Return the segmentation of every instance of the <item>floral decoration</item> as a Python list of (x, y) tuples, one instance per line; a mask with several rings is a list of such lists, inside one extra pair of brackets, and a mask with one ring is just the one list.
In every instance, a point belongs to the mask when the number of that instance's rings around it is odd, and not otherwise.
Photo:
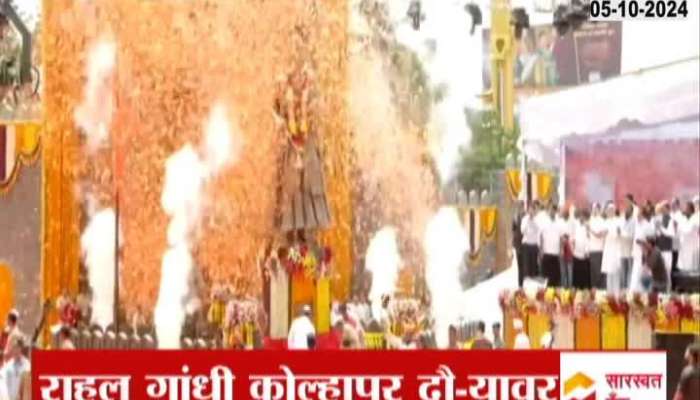
[(600, 311), (599, 305), (596, 301), (596, 293), (595, 289), (588, 291), (577, 291), (574, 300), (574, 311), (573, 318), (583, 318), (597, 316)]
[(611, 315), (621, 315), (647, 319), (651, 325), (662, 325), (673, 319), (700, 320), (700, 294), (661, 296), (655, 293), (648, 294), (632, 292), (624, 294), (612, 294), (593, 289), (589, 290), (580, 290), (547, 288), (528, 293), (521, 289), (513, 291), (503, 291), (499, 296), (499, 303), (502, 309), (520, 317), (530, 314), (543, 313), (552, 316), (556, 314), (570, 315), (573, 319), (598, 316), (602, 314)]
[(621, 315), (628, 315), (630, 308), (626, 297), (612, 294), (607, 294), (605, 299), (601, 305), (601, 311), (606, 314)]
[(663, 299), (660, 303), (657, 309), (657, 317), (663, 321), (667, 321), (677, 319), (688, 319), (686, 320), (700, 319), (700, 294), (694, 294), (692, 295), (673, 295)]
[(280, 247), (270, 257), (264, 265), (264, 272), (266, 277), (269, 277), (271, 273), (277, 271), (278, 267), (282, 267), (290, 275), (302, 274), (308, 278), (316, 279), (320, 277), (327, 277), (329, 274), (329, 269), (333, 259), (331, 249), (327, 246), (319, 248), (311, 247), (305, 244), (295, 244), (288, 247)]

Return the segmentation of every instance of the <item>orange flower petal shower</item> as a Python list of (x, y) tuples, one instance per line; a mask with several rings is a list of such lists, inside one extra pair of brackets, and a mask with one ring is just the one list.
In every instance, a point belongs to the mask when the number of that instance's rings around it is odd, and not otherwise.
[[(338, 273), (334, 278), (334, 294), (342, 299), (348, 296), (351, 262), (351, 204), (348, 178), (350, 141), (345, 112), (345, 64), (347, 5), (345, 0), (304, 1), (216, 0), (201, 1), (155, 2), (136, 0), (96, 0), (89, 2), (66, 0), (44, 0), (42, 25), (46, 81), (44, 91), (47, 146), (45, 165), (44, 281), (46, 297), (57, 296), (59, 288), (77, 289), (78, 236), (85, 219), (81, 210), (86, 187), (102, 206), (113, 206), (115, 186), (119, 190), (122, 237), (121, 302), (127, 311), (152, 309), (157, 295), (161, 261), (165, 246), (167, 219), (160, 205), (165, 159), (186, 142), (199, 143), (208, 110), (215, 101), (223, 98), (230, 114), (237, 119), (245, 145), (239, 162), (216, 178), (210, 188), (193, 253), (204, 283), (229, 282), (248, 295), (258, 295), (262, 285), (257, 259), (262, 247), (277, 235), (273, 227), (278, 158), (285, 142), (275, 129), (272, 111), (277, 77), (290, 71), (302, 56), (313, 58), (321, 94), (318, 117), (326, 166), (328, 198), (333, 216), (333, 227), (320, 235), (323, 243), (332, 247)], [(88, 155), (76, 129), (73, 114), (81, 100), (87, 50), (96, 39), (108, 34), (118, 46), (115, 86), (116, 107), (110, 128), (111, 151), (118, 150), (116, 158), (108, 152)], [(311, 54), (302, 54), (287, 41), (300, 24), (306, 28)], [(112, 173), (115, 158), (118, 171)]]

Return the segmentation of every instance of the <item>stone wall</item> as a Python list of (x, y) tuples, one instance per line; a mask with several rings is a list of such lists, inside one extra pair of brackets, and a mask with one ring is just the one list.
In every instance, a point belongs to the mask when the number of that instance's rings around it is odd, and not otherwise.
[[(42, 170), (41, 159), (32, 166), (23, 166), (17, 181), (8, 193), (0, 197), (0, 261), (9, 266), (13, 276), (15, 292), (14, 304), (21, 316), (20, 328), (26, 334), (31, 335), (40, 317), (41, 259), (41, 188)], [(5, 316), (0, 316), (4, 324)]]

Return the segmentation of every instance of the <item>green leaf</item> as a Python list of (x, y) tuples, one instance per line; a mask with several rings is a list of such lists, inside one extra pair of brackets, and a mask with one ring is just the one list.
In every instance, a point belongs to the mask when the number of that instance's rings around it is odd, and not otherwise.
[(494, 173), (505, 168), (505, 161), (508, 153), (517, 154), (517, 138), (519, 134), (519, 127), (517, 123), (513, 133), (507, 134), (500, 124), (498, 114), (491, 110), (482, 111), (466, 109), (465, 113), (472, 132), (471, 146), (468, 150), (462, 151), (457, 174), (460, 186), (466, 191), (473, 190), (483, 190), (491, 187), (491, 180)]

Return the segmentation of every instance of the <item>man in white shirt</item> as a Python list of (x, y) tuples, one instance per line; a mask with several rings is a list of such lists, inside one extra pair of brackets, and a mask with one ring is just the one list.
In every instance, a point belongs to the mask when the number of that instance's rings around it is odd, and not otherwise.
[(697, 207), (700, 203), (695, 197), (694, 202), (686, 205), (684, 221), (679, 225), (680, 229), (680, 248), (679, 253), (678, 268), (685, 272), (700, 271), (700, 212)]
[(676, 235), (677, 227), (677, 223), (672, 219), (669, 206), (667, 202), (663, 202), (659, 204), (655, 223), (656, 229), (656, 245), (662, 255), (667, 272), (667, 285), (666, 292), (670, 292), (671, 288), (671, 276), (672, 264), (673, 240)]
[(369, 302), (364, 300), (358, 300), (358, 306), (357, 304), (358, 313), (358, 317), (361, 323), (364, 327), (368, 326), (372, 319), (371, 307)]
[(293, 350), (307, 350), (311, 348), (315, 338), (315, 329), (311, 319), (311, 307), (307, 305), (303, 305), (301, 314), (295, 319), (293, 321), (290, 328), (288, 339), (288, 349)]
[(381, 300), (380, 307), (375, 307), (372, 311), (372, 318), (379, 323), (383, 330), (389, 330), (391, 323), (391, 313), (390, 308), (391, 300), (391, 296), (387, 294), (381, 296)]
[(15, 335), (10, 340), (8, 344), (8, 357), (5, 363), (0, 370), (0, 386), (4, 389), (5, 393), (0, 389), (0, 395), (6, 396), (7, 400), (19, 400), (22, 383), (22, 377), (30, 371), (30, 364), (27, 358), (23, 356), (22, 349), (24, 345), (23, 337)]
[(633, 262), (632, 255), (632, 251), (634, 243), (635, 227), (637, 223), (634, 217), (634, 210), (632, 206), (626, 206), (625, 213), (622, 222), (620, 239), (621, 267), (621, 281), (622, 289), (625, 290), (629, 288), (630, 276), (632, 269)]
[(538, 263), (539, 241), (539, 228), (535, 218), (536, 208), (535, 204), (529, 204), (527, 214), (522, 218), (520, 230), (523, 236), (522, 241), (522, 248), (524, 265), (523, 270), (525, 274), (525, 277), (536, 277), (539, 273)]
[(518, 267), (518, 286), (521, 287), (525, 277), (526, 277), (522, 248), (522, 239), (521, 226), (522, 220), (526, 213), (526, 209), (524, 207), (524, 203), (522, 200), (518, 200), (514, 206), (512, 222), (512, 244), (515, 251)]
[(565, 206), (561, 206), (558, 214), (556, 218), (556, 224), (561, 233), (562, 247), (561, 249), (560, 264), (561, 283), (562, 287), (570, 287), (572, 283), (572, 264), (573, 260), (571, 243), (573, 239), (575, 227), (574, 218), (570, 216), (569, 210)]
[(10, 338), (14, 336), (22, 336), (22, 333), (19, 329), (19, 312), (13, 308), (8, 314), (4, 330), (0, 334), (0, 366), (1, 366), (5, 357), (7, 357), (7, 353), (9, 349)]
[(693, 200), (694, 212), (690, 219), (691, 226), (695, 234), (695, 243), (694, 250), (695, 248), (694, 257), (695, 263), (694, 263), (696, 271), (700, 271), (700, 196), (695, 196)]
[(679, 228), (684, 219), (683, 212), (681, 206), (680, 200), (678, 198), (674, 198), (671, 204), (671, 218), (674, 222), (676, 227), (676, 234), (673, 239), (672, 248), (672, 271), (677, 270), (680, 245), (680, 230)]
[(358, 338), (358, 342), (362, 343), (364, 336), (364, 331), (362, 326), (357, 317), (351, 311), (346, 304), (341, 304), (339, 308), (343, 323), (345, 327), (354, 330), (354, 335)]
[(513, 349), (518, 350), (526, 350), (531, 348), (529, 336), (524, 332), (524, 328), (523, 321), (519, 319), (513, 319), (513, 327), (516, 334)]
[(551, 204), (549, 205), (540, 203), (536, 201), (535, 203), (536, 205), (536, 211), (535, 220), (538, 225), (542, 225), (546, 223), (548, 219), (548, 213), (550, 207), (551, 209)]
[(591, 281), (590, 264), (588, 256), (588, 244), (589, 240), (588, 227), (588, 212), (585, 210), (580, 210), (576, 212), (576, 218), (575, 231), (573, 239), (573, 257), (572, 286), (577, 289), (590, 289), (591, 285)]
[(605, 288), (601, 273), (602, 261), (605, 233), (606, 233), (605, 222), (601, 214), (602, 212), (600, 204), (595, 203), (592, 209), (592, 213), (589, 224), (589, 240), (588, 245), (590, 265), (591, 275), (591, 287), (601, 289)]
[(555, 221), (556, 207), (551, 206), (547, 220), (542, 222), (542, 226), (540, 226), (540, 246), (542, 257), (542, 270), (543, 274), (547, 280), (548, 287), (558, 287), (561, 283), (560, 256), (562, 241), (562, 235), (560, 230)]
[(633, 212), (633, 218), (636, 220), (638, 216), (639, 212), (639, 207), (636, 202), (633, 195), (631, 193), (627, 193), (625, 197), (625, 201), (624, 206), (625, 209), (630, 208), (632, 208)]
[(606, 216), (605, 220), (606, 232), (605, 240), (604, 244), (601, 271), (604, 275), (606, 284), (605, 288), (608, 293), (617, 293), (621, 291), (621, 265), (620, 238), (622, 227), (622, 219), (619, 217), (617, 209), (613, 202), (608, 202), (606, 206)]
[(643, 263), (645, 245), (647, 238), (655, 236), (655, 230), (652, 222), (650, 221), (651, 217), (651, 211), (645, 207), (640, 212), (636, 220), (632, 252), (633, 265), (629, 285), (629, 289), (634, 292), (641, 292), (645, 290), (643, 283), (643, 279), (646, 274), (646, 270)]

